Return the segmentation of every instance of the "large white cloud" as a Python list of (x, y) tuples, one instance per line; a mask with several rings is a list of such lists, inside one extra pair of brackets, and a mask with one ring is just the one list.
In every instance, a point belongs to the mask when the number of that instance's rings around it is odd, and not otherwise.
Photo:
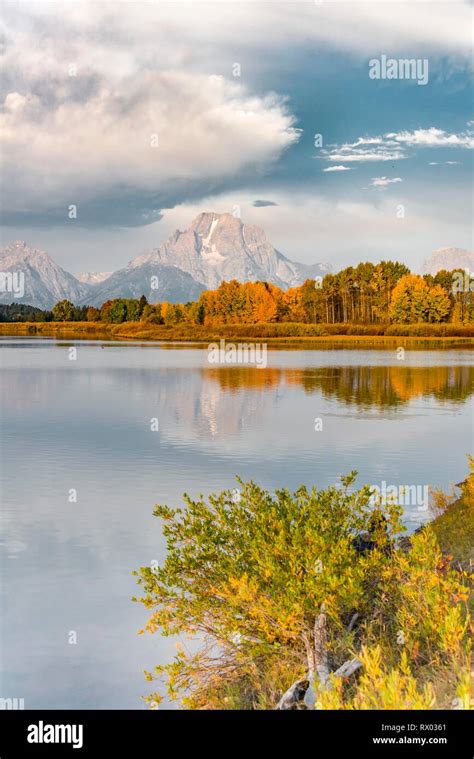
[(164, 55), (171, 66), (214, 57), (216, 48), (226, 55), (229, 43), (248, 53), (252, 47), (265, 48), (280, 47), (282, 42), (291, 43), (307, 40), (327, 43), (336, 48), (361, 53), (369, 59), (375, 51), (391, 54), (411, 48), (414, 56), (431, 49), (435, 54), (452, 53), (470, 60), (471, 52), (471, 9), (469, 0), (329, 0), (295, 0), (284, 3), (276, 0), (190, 0), (61, 0), (54, 2), (48, 0), (27, 0), (19, 5), (15, 1), (12, 12), (16, 15), (22, 12), (33, 20), (42, 19), (51, 29), (60, 28), (65, 46), (81, 44), (78, 33), (88, 36), (87, 46), (96, 51), (96, 59), (107, 65), (102, 49), (105, 42), (110, 51), (124, 42), (136, 60), (153, 59), (158, 62)]
[(134, 188), (138, 191), (155, 192), (163, 199), (171, 186), (181, 182), (202, 183), (233, 177), (251, 169), (264, 169), (299, 137), (281, 100), (274, 95), (261, 98), (248, 94), (243, 87), (217, 76), (192, 75), (169, 72), (143, 72), (123, 79), (120, 85), (112, 86), (104, 81), (86, 100), (75, 100), (72, 93), (75, 78), (64, 74), (64, 89), (69, 93), (53, 105), (34, 94), (9, 93), (5, 99), (1, 120), (4, 156), (3, 174), (5, 183), (12, 191), (7, 200), (15, 210), (34, 211), (87, 201), (118, 188)]
[[(241, 81), (186, 66), (186, 54), (192, 54), (192, 30), (188, 30), (188, 40), (179, 37), (173, 21), (155, 3), (62, 3), (59, 7), (41, 2), (7, 8), (2, 67), (4, 86), (0, 119), (3, 152), (4, 218), (20, 222), (23, 217), (41, 224), (41, 215), (53, 222), (67, 219), (68, 205), (78, 205), (78, 220), (102, 216), (106, 223), (116, 198), (123, 207), (123, 223), (145, 223), (162, 209), (189, 195), (194, 196), (246, 176), (265, 173), (287, 148), (298, 140), (299, 132), (283, 98), (271, 93), (255, 95)], [(202, 42), (197, 35), (193, 44)]]

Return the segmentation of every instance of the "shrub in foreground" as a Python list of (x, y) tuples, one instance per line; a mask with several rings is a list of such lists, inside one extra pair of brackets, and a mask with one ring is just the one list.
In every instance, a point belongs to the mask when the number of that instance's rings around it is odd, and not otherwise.
[[(183, 509), (157, 505), (154, 513), (162, 520), (168, 555), (159, 567), (143, 567), (137, 574), (149, 618), (144, 631), (180, 637), (175, 660), (146, 674), (148, 679), (166, 679), (168, 697), (181, 699), (183, 706), (193, 709), (236, 708), (245, 709), (274, 708), (287, 688), (299, 679), (313, 696), (315, 708), (439, 708), (464, 703), (468, 662), (467, 621), (467, 589), (464, 574), (454, 570), (442, 555), (434, 535), (428, 528), (412, 539), (410, 547), (400, 544), (401, 508), (395, 503), (373, 503), (368, 486), (352, 491), (355, 473), (341, 479), (341, 486), (318, 490), (301, 487), (293, 493), (284, 488), (272, 494), (253, 483), (239, 482), (240, 491), (228, 491), (195, 500), (185, 494)], [(348, 660), (357, 661), (358, 670), (346, 678), (331, 675)], [(158, 704), (162, 697), (158, 691), (146, 699)], [(323, 681), (320, 672), (328, 669)]]

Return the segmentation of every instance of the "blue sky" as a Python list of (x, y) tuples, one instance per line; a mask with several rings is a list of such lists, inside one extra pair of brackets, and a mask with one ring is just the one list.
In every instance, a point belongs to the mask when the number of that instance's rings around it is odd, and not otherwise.
[[(348, 2), (236, 3), (76, 2), (46, 2), (5, 4), (2, 69), (2, 128), (4, 139), (3, 244), (17, 238), (47, 250), (64, 268), (74, 272), (118, 269), (143, 250), (155, 247), (177, 228), (185, 229), (199, 211), (240, 211), (243, 221), (261, 225), (274, 245), (291, 258), (307, 262), (330, 261), (335, 268), (362, 260), (400, 259), (416, 270), (434, 248), (453, 246), (472, 249), (472, 162), (471, 5), (467, 2)], [(370, 79), (369, 61), (381, 58), (427, 60), (428, 80), (424, 86), (411, 79)], [(67, 216), (71, 203), (77, 207), (77, 219)], [(322, 146), (314, 147), (314, 134), (322, 134)]]

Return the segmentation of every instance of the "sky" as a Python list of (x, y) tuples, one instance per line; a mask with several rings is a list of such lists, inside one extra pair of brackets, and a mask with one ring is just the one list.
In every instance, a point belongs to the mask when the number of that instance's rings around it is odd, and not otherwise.
[[(398, 259), (416, 271), (434, 249), (453, 246), (472, 250), (472, 161), (474, 142), (471, 27), (473, 6), (464, 0), (354, 1), (259, 2), (222, 0), (218, 3), (152, 0), (83, 2), (77, 0), (18, 2), (5, 1), (1, 31), (1, 138), (2, 142), (1, 245), (20, 239), (49, 253), (61, 266), (71, 272), (116, 270), (140, 253), (155, 248), (177, 229), (185, 229), (200, 211), (239, 213), (243, 221), (261, 226), (272, 244), (290, 258), (304, 263), (329, 262), (335, 270), (365, 260)], [(406, 70), (397, 61), (414, 59), (418, 68)]]

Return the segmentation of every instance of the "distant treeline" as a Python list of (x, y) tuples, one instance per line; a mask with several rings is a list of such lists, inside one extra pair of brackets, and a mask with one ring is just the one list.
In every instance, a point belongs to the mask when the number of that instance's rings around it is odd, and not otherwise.
[(179, 304), (164, 302), (151, 305), (143, 294), (140, 299), (122, 298), (107, 301), (99, 308), (88, 306), (78, 307), (66, 300), (60, 301), (49, 311), (14, 304), (0, 307), (0, 321), (85, 321), (118, 324), (128, 321), (170, 325), (189, 324), (212, 326), (228, 324), (289, 323), (324, 324), (397, 324), (442, 323), (465, 324), (473, 321), (474, 311), (473, 286), (468, 273), (462, 270), (440, 271), (434, 276), (412, 274), (405, 265), (397, 262), (385, 261), (378, 264), (362, 263), (355, 267), (348, 267), (337, 274), (326, 274), (323, 278), (309, 279), (303, 284), (285, 291), (275, 285), (264, 282), (241, 283), (236, 280), (222, 283), (217, 289), (202, 292), (198, 301)]
[(45, 311), (29, 305), (15, 303), (9, 304), (11, 305), (0, 304), (0, 322), (32, 322), (37, 321), (41, 322), (48, 321), (52, 321), (53, 317), (51, 311)]

